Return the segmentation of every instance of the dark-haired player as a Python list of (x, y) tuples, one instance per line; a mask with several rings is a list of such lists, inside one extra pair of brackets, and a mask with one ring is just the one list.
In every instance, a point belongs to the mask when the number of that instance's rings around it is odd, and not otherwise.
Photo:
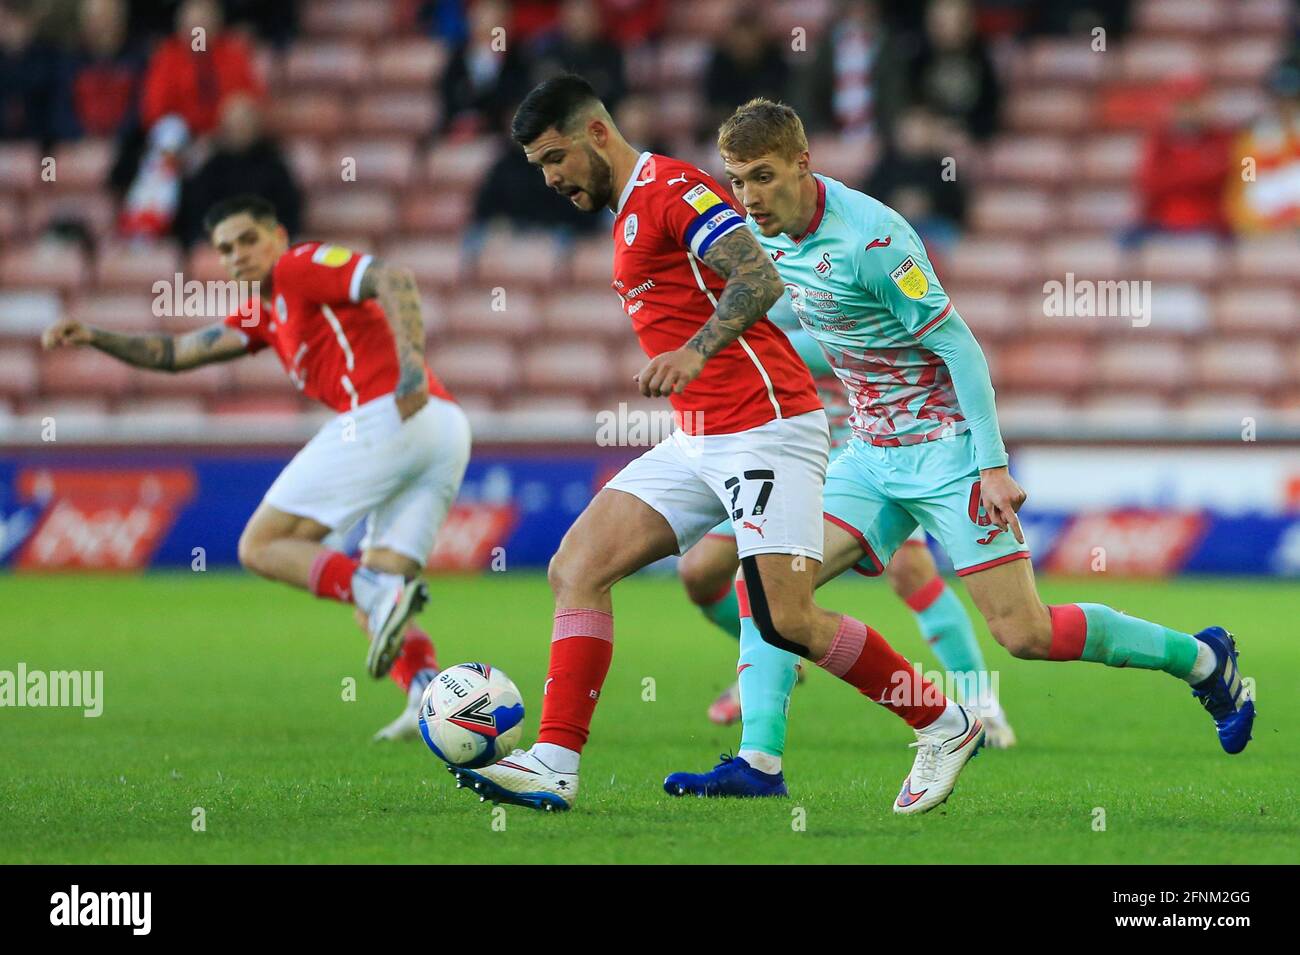
[[(336, 413), (282, 471), (245, 527), (238, 546), (241, 564), (256, 573), (355, 606), (371, 639), (366, 668), (375, 678), (390, 673), (409, 698), (403, 713), (376, 738), (418, 737), (416, 710), (422, 689), (437, 672), (430, 637), (408, 621), (428, 599), (420, 575), (438, 530), (459, 488), (471, 447), (466, 417), (424, 361), (424, 332), (418, 293), (410, 272), (340, 246), (314, 242), (292, 245), (272, 206), (260, 197), (244, 196), (217, 203), (204, 218), (209, 236), (232, 280), (255, 283), (253, 296), (223, 321), (185, 334), (120, 334), (64, 319), (44, 332), (44, 347), (89, 346), (139, 368), (178, 372), (273, 348), (295, 386)], [(363, 517), (368, 521), (360, 561), (321, 544), (330, 531), (345, 532)]]
[[(921, 676), (873, 630), (856, 619), (816, 607), (812, 593), (822, 555), (822, 490), (829, 448), (828, 422), (809, 372), (784, 334), (764, 317), (784, 290), (773, 264), (715, 180), (690, 164), (629, 146), (587, 82), (564, 74), (535, 87), (516, 112), (511, 133), (549, 185), (584, 211), (614, 210), (614, 287), (650, 361), (637, 377), (642, 395), (670, 397), (679, 427), (670, 437), (638, 458), (608, 482), (566, 534), (548, 569), (556, 607), (537, 744), (481, 770), (454, 769), (459, 782), (470, 782), (483, 797), (539, 808), (568, 809), (577, 795), (579, 760), (613, 652), (612, 586), (662, 556), (685, 552), (722, 519), (731, 519), (744, 576), (745, 598), (762, 639), (745, 650), (753, 656), (791, 651), (818, 663), (908, 722), (917, 731), (918, 756), (905, 783), (926, 794), (895, 809), (921, 813), (944, 801), (985, 733), (981, 721)], [(744, 765), (745, 783), (752, 796), (785, 791), (783, 776)]]

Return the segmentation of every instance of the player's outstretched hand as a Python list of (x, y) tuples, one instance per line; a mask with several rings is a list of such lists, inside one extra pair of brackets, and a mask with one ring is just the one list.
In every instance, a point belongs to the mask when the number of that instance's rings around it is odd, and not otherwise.
[(1010, 475), (1007, 467), (983, 469), (980, 474), (981, 502), (986, 513), (995, 525), (1005, 531), (1010, 529), (1019, 543), (1024, 543), (1024, 536), (1016, 513), (1026, 499), (1027, 494)]
[(705, 357), (693, 349), (681, 348), (655, 356), (634, 379), (638, 383), (642, 396), (657, 397), (680, 393), (698, 377), (704, 366)]
[(65, 346), (72, 347), (88, 344), (92, 341), (92, 333), (89, 327), (78, 321), (65, 319), (58, 322), (46, 329), (42, 335), (42, 345), (47, 350)]

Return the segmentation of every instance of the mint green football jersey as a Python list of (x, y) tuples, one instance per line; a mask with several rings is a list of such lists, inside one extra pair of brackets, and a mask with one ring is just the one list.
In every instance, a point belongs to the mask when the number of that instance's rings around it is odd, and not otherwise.
[(807, 233), (797, 240), (783, 233), (771, 238), (762, 235), (751, 218), (747, 223), (771, 257), (785, 285), (791, 309), (806, 332), (820, 344), (846, 392), (852, 412), (849, 420), (854, 436), (878, 446), (910, 445), (967, 430), (946, 364), (923, 344), (924, 337), (953, 313), (952, 305), (934, 272), (921, 241), (906, 220), (888, 206), (829, 177), (818, 175), (819, 205)]

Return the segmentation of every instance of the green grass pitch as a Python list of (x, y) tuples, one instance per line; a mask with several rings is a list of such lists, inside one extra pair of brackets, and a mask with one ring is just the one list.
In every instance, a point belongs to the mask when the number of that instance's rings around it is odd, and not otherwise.
[[(739, 736), (707, 722), (704, 709), (733, 673), (736, 645), (705, 623), (670, 578), (640, 576), (616, 588), (616, 654), (584, 759), (582, 791), (575, 812), (549, 816), (510, 806), (501, 816), (455, 785), (423, 744), (375, 745), (369, 735), (395, 715), (402, 701), (393, 685), (364, 677), (364, 644), (346, 608), (240, 574), (175, 574), (136, 577), (0, 576), (0, 670), (103, 670), (105, 703), (99, 719), (68, 709), (0, 708), (0, 863), (471, 862), (1200, 863), (1294, 862), (1300, 852), (1300, 762), (1293, 732), (1300, 714), (1300, 643), (1294, 630), (1300, 584), (1194, 579), (1172, 582), (1046, 581), (1045, 599), (1099, 601), (1188, 630), (1220, 622), (1237, 633), (1261, 713), (1248, 751), (1228, 758), (1186, 686), (1163, 674), (1013, 660), (979, 630), (1022, 744), (1009, 752), (984, 752), (968, 767), (949, 805), (923, 817), (896, 818), (890, 803), (912, 759), (907, 727), (826, 675), (815, 671), (795, 693), (786, 767), (790, 799), (751, 801), (673, 799), (660, 790), (669, 770), (708, 768)], [(541, 575), (515, 573), (431, 580), (433, 602), (424, 615), (444, 664), (482, 659), (506, 670), (525, 693), (527, 742), (535, 732), (548, 649), (550, 599)], [(867, 619), (909, 656), (934, 666), (907, 612), (882, 583), (845, 579), (823, 590), (822, 603)], [(344, 701), (346, 678), (356, 679), (356, 701)], [(202, 808), (206, 831), (194, 831), (195, 808)]]

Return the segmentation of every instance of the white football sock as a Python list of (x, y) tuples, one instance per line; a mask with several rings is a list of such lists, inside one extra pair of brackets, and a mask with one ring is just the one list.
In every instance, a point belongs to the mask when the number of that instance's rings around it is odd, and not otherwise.
[(753, 768), (761, 772), (768, 774), (780, 773), (782, 769), (782, 757), (775, 756), (750, 749), (742, 749), (737, 752), (737, 757), (744, 760)]
[(372, 608), (377, 595), (381, 589), (391, 585), (393, 581), (402, 579), (399, 575), (380, 572), (364, 567), (359, 567), (354, 573), (351, 581), (354, 604), (368, 614)]
[(532, 748), (531, 753), (556, 773), (576, 774), (579, 768), (580, 756), (578, 752), (556, 744), (536, 743)]
[(1191, 670), (1185, 678), (1189, 684), (1195, 685), (1209, 678), (1214, 672), (1218, 663), (1216, 654), (1210, 645), (1204, 642), (1198, 641), (1198, 652), (1196, 660)]
[(938, 735), (946, 738), (954, 736), (963, 731), (966, 726), (966, 718), (963, 714), (961, 708), (953, 700), (947, 700), (945, 709), (938, 719), (919, 731), (928, 735)]

